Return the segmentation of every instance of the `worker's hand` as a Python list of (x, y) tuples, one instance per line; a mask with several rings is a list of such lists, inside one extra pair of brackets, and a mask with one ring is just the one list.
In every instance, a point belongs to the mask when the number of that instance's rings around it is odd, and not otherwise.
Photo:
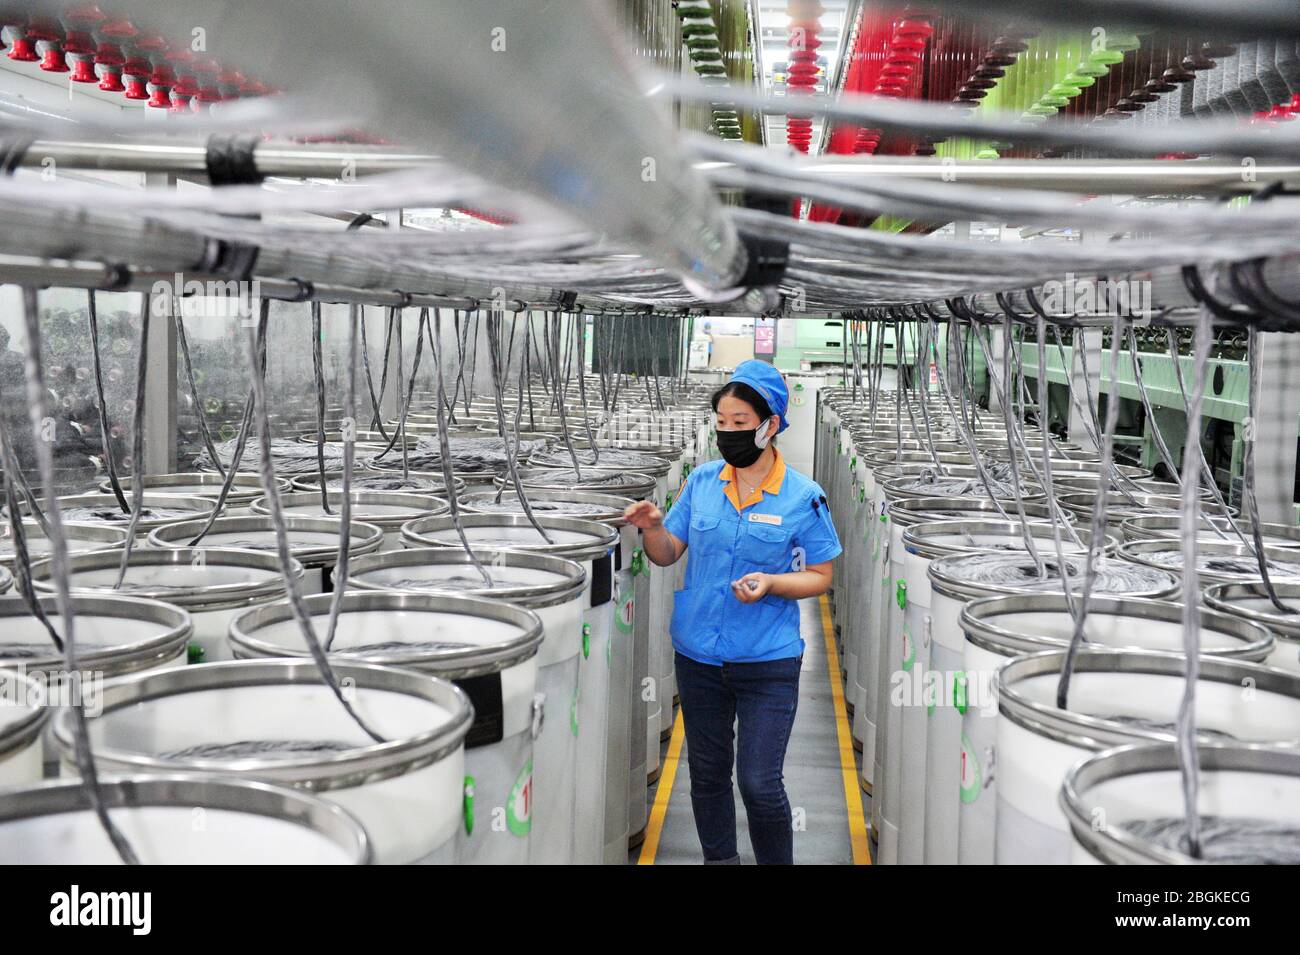
[(732, 592), (740, 602), (747, 604), (756, 602), (769, 593), (772, 585), (772, 575), (759, 572), (754, 572), (743, 576), (732, 584)]
[(647, 531), (662, 525), (663, 514), (652, 501), (642, 500), (634, 503), (625, 509), (624, 518), (635, 527), (642, 531)]

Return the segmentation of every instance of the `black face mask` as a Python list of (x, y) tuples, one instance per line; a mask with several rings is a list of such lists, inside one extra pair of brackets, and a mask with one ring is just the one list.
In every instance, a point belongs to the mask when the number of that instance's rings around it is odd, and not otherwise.
[(747, 467), (757, 461), (766, 446), (767, 441), (762, 448), (755, 443), (758, 431), (767, 427), (766, 420), (759, 428), (743, 430), (717, 431), (717, 446), (724, 460), (735, 468)]

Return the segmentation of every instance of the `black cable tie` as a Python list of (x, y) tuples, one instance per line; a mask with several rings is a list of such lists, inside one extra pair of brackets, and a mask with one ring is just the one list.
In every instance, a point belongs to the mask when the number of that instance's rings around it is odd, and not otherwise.
[(109, 277), (107, 282), (100, 289), (104, 291), (115, 292), (128, 291), (132, 278), (132, 273), (124, 264), (106, 264), (105, 268)]
[(741, 231), (740, 236), (747, 253), (747, 263), (745, 271), (738, 280), (737, 285), (744, 288), (773, 287), (779, 285), (784, 276), (789, 260), (789, 242), (783, 239), (755, 235)]
[[(210, 183), (215, 189), (223, 186), (260, 184), (264, 178), (257, 168), (255, 157), (256, 146), (262, 141), (258, 134), (241, 133), (228, 135), (212, 134), (206, 143), (204, 160)], [(259, 251), (257, 246), (234, 242), (220, 241), (212, 271), (234, 280), (244, 282), (251, 279)], [(245, 217), (256, 219), (261, 217), (253, 215)]]
[(220, 241), (217, 260), (211, 271), (232, 280), (246, 282), (252, 279), (260, 248), (256, 246), (224, 241)]
[(256, 165), (255, 151), (262, 138), (258, 134), (239, 133), (227, 135), (212, 134), (206, 144), (204, 160), (210, 182), (214, 187), (234, 185), (260, 184), (265, 178)]
[(412, 307), (413, 299), (413, 294), (396, 289), (392, 292), (400, 297), (398, 304), (394, 307), (401, 309)]
[(308, 281), (296, 278), (288, 279), (297, 286), (297, 292), (295, 296), (290, 298), (284, 300), (293, 303), (300, 303), (308, 301), (314, 297), (315, 292), (314, 285)]
[[(789, 240), (751, 234), (742, 229), (739, 234), (747, 253), (747, 266), (737, 285), (746, 288), (778, 286), (785, 274), (789, 259)], [(751, 193), (743, 194), (742, 205), (746, 208), (779, 215), (789, 214), (788, 198)]]

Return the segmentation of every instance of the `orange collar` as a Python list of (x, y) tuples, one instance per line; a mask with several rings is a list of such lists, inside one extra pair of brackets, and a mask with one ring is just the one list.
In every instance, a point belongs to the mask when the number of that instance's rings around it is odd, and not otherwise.
[(742, 503), (739, 497), (739, 484), (735, 477), (735, 470), (731, 464), (725, 464), (718, 474), (719, 479), (728, 483), (724, 492), (738, 512), (751, 505), (760, 502), (765, 494), (779, 495), (783, 482), (786, 466), (779, 449), (773, 447), (774, 455), (774, 463), (768, 475), (758, 488)]

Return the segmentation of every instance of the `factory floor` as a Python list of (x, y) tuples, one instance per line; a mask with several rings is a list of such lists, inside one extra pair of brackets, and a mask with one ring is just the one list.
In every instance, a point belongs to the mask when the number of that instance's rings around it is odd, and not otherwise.
[[(845, 711), (838, 656), (833, 639), (829, 639), (830, 617), (824, 597), (800, 600), (801, 630), (806, 646), (801, 673), (799, 705), (785, 763), (785, 781), (794, 819), (794, 855), (796, 864), (870, 864), (866, 831), (870, 815), (870, 797), (858, 787), (860, 755), (852, 747), (849, 719)], [(690, 783), (683, 729), (679, 708), (670, 739), (661, 744), (661, 779), (650, 788), (650, 820), (643, 845), (629, 852), (630, 864), (698, 864), (703, 862), (690, 804)], [(742, 864), (753, 864), (744, 808), (736, 793), (738, 840)]]

